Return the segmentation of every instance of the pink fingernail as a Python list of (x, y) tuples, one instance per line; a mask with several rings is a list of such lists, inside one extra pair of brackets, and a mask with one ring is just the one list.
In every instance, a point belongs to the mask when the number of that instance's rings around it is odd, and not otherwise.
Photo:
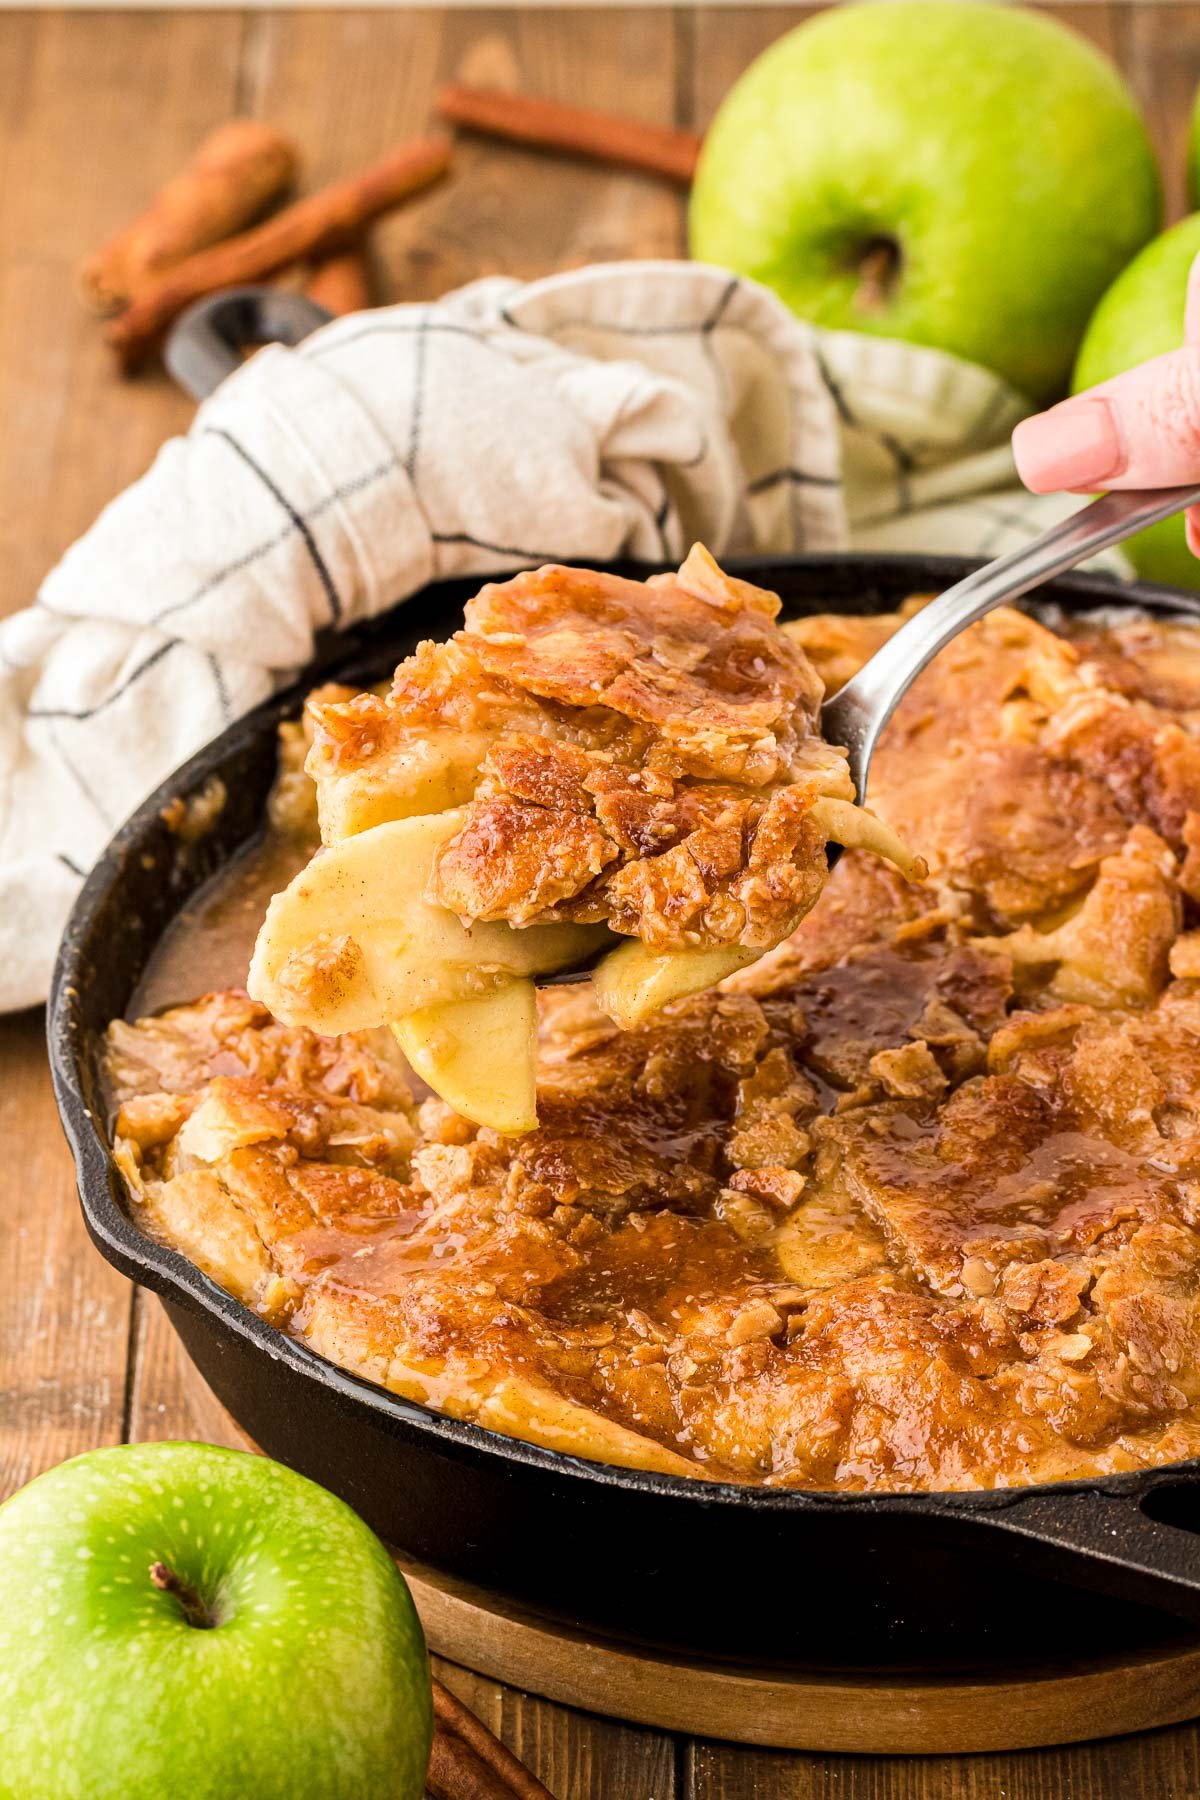
[(1018, 474), (1028, 489), (1039, 493), (1096, 486), (1116, 476), (1124, 465), (1124, 451), (1117, 420), (1107, 399), (1091, 396), (1068, 400), (1039, 415), (1020, 422), (1013, 433), (1012, 446)]

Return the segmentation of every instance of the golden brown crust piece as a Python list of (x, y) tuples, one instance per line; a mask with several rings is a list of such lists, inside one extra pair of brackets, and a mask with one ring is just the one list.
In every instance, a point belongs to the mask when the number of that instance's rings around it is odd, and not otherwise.
[(332, 819), (337, 789), (355, 778), (405, 787), (417, 736), (469, 733), (479, 750), (461, 827), (438, 856), (430, 897), (465, 920), (601, 922), (658, 950), (732, 944), (758, 948), (778, 943), (812, 905), (824, 879), (826, 837), (811, 809), (820, 796), (853, 799), (843, 754), (823, 744), (816, 729), (821, 684), (803, 652), (776, 627), (777, 597), (723, 575), (706, 553), (696, 549), (676, 577), (637, 581), (553, 565), (486, 588), (465, 607), (465, 628), (446, 645), (424, 645), (397, 670), (391, 694), (319, 709), (310, 768)]
[[(795, 935), (716, 994), (674, 1005), (654, 1026), (620, 1034), (572, 989), (543, 997), (539, 1130), (511, 1140), (466, 1124), (439, 1101), (408, 1102), (389, 1042), (286, 1032), (237, 994), (112, 1032), (120, 1152), (141, 1218), (267, 1316), (350, 1368), (454, 1413), (603, 1459), (751, 1482), (869, 1491), (962, 1488), (1101, 1474), (1200, 1454), (1200, 883), (1200, 789), (1190, 729), (1200, 714), (1200, 654), (1169, 660), (1148, 626), (1116, 643), (1092, 626), (1068, 642), (1013, 613), (974, 630), (921, 680), (881, 750), (880, 807), (937, 861), (935, 882), (915, 889), (874, 857), (849, 852)], [(604, 820), (586, 744), (574, 761), (496, 763), (507, 796), (562, 805), (589, 830)], [(850, 665), (855, 622), (834, 621), (829, 654)], [(819, 663), (821, 623), (807, 625)]]
[[(1176, 856), (1187, 848), (1187, 816), (1200, 798), (1200, 746), (1180, 722), (1192, 710), (1186, 705), (1177, 713), (1122, 691), (1134, 685), (1127, 652), (1121, 655), (1122, 692), (1104, 683), (1113, 659), (1088, 660), (1097, 632), (1083, 632), (1077, 645), (1007, 607), (989, 616), (950, 645), (904, 699), (873, 763), (871, 798), (876, 811), (926, 856), (942, 893), (965, 895), (1002, 929), (1073, 903), (1089, 888), (1103, 859), (1119, 853), (1134, 826), (1149, 826)], [(1181, 695), (1189, 666), (1200, 695), (1195, 658), (1178, 662), (1174, 690)]]
[(440, 903), (461, 916), (528, 924), (545, 920), (606, 921), (618, 932), (639, 937), (653, 950), (712, 943), (774, 946), (813, 905), (825, 880), (825, 836), (811, 817), (816, 786), (793, 784), (758, 791), (717, 783), (687, 784), (648, 768), (628, 768), (605, 756), (530, 736), (513, 736), (489, 756), (469, 816), (439, 857), (435, 889)]
[[(732, 581), (724, 592), (696, 592), (687, 563), (678, 578), (656, 577), (647, 583), (553, 565), (486, 588), (466, 606), (462, 641), (489, 676), (509, 681), (518, 691), (574, 709), (614, 714), (641, 749), (646, 765), (672, 775), (761, 785), (787, 776), (796, 742), (811, 734), (823, 689), (805, 655), (773, 625), (778, 599)], [(600, 730), (615, 730), (616, 723), (600, 719)]]

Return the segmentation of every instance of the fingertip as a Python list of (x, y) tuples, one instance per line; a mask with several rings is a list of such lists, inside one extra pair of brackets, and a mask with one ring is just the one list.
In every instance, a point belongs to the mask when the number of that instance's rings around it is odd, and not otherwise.
[(1188, 510), (1185, 516), (1186, 536), (1188, 548), (1193, 555), (1200, 559), (1200, 507), (1193, 507)]
[(1122, 439), (1115, 413), (1103, 395), (1085, 393), (1019, 423), (1012, 434), (1012, 450), (1019, 478), (1030, 491), (1040, 494), (1066, 490), (1097, 487), (1120, 473), (1124, 460)]
[(1193, 260), (1189, 273), (1186, 293), (1184, 323), (1184, 343), (1188, 345), (1200, 344), (1200, 253)]
[(1011, 441), (1012, 454), (1018, 477), (1026, 488), (1036, 494), (1053, 491), (1052, 484), (1047, 484), (1039, 446), (1039, 416), (1021, 421), (1014, 429)]

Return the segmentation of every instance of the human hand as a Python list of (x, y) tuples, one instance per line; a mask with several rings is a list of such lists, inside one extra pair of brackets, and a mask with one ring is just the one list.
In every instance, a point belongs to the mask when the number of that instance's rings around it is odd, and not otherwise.
[[(1189, 274), (1182, 347), (1150, 360), (1018, 424), (1011, 439), (1017, 471), (1024, 484), (1035, 493), (1180, 486), (1200, 481), (1200, 256)], [(1200, 557), (1200, 506), (1186, 513), (1188, 547)]]

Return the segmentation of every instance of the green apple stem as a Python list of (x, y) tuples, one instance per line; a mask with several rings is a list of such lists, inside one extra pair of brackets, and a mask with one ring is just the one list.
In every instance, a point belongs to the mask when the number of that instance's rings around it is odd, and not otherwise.
[(149, 1573), (153, 1585), (161, 1591), (168, 1592), (175, 1596), (188, 1623), (198, 1629), (213, 1629), (217, 1621), (198, 1594), (173, 1571), (160, 1561), (151, 1565)]
[(902, 251), (895, 238), (881, 235), (867, 241), (862, 247), (857, 259), (859, 283), (855, 296), (855, 305), (863, 311), (880, 311), (891, 299), (899, 279), (902, 265)]

